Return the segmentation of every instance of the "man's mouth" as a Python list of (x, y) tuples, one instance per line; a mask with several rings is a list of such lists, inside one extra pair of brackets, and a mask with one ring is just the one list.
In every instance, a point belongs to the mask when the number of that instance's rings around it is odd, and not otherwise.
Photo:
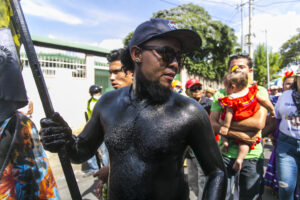
[(112, 84), (112, 86), (114, 89), (118, 89), (118, 84)]
[(174, 78), (176, 74), (173, 72), (169, 72), (171, 73), (164, 73), (163, 76), (168, 80), (173, 81)]

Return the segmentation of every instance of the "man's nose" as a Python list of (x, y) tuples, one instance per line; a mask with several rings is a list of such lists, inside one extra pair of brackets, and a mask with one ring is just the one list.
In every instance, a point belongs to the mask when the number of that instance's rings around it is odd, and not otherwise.
[(172, 62), (168, 65), (168, 67), (173, 68), (176, 74), (178, 73), (179, 67), (179, 63), (175, 57)]
[(111, 73), (110, 76), (110, 80), (115, 80), (115, 74)]

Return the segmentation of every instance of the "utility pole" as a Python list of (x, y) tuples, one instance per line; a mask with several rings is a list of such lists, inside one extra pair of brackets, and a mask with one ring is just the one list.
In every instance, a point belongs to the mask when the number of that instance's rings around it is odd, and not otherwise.
[(241, 49), (243, 53), (244, 51), (244, 41), (243, 26), (243, 2), (242, 1), (244, 0), (241, 0), (241, 6), (240, 4), (241, 8)]
[(249, 0), (249, 28), (248, 43), (249, 46), (248, 47), (249, 49), (248, 48), (249, 53), (248, 51), (250, 57), (252, 58), (252, 44), (251, 40), (252, 36), (252, 0)]
[(269, 65), (269, 55), (268, 50), (267, 35), (267, 30), (265, 30), (266, 44), (266, 50), (267, 64), (267, 78), (268, 88), (270, 88), (270, 80)]

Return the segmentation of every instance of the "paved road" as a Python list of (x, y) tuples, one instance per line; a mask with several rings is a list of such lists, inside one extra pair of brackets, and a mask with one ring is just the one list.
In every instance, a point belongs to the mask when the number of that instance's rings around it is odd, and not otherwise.
[[(91, 176), (85, 177), (84, 177), (81, 171), (81, 165), (72, 165), (75, 173), (76, 177), (82, 196), (84, 200), (94, 200), (98, 199), (93, 195), (93, 190), (97, 182), (98, 181)], [(61, 197), (62, 200), (71, 200), (71, 198), (68, 190), (67, 185), (60, 166), (58, 159), (58, 157), (54, 154), (49, 153), (48, 156), (58, 187)], [(265, 158), (265, 167), (270, 156), (272, 150), (272, 146), (270, 142), (265, 145), (265, 152), (264, 150)], [(265, 191), (263, 196), (263, 200), (273, 200), (276, 198), (272, 195), (270, 190), (265, 188)], [(195, 199), (192, 193), (190, 197), (193, 200)]]

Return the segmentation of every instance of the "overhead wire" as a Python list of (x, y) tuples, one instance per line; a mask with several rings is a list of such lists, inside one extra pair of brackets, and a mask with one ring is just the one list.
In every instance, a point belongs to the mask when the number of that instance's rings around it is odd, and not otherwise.
[[(211, 17), (219, 20), (231, 23), (233, 21), (230, 21), (226, 19), (216, 16), (210, 14)], [(164, 2), (174, 6), (180, 6), (180, 4), (178, 4), (165, 0), (161, 0), (159, 1)], [(209, 0), (210, 1), (206, 0), (206, 2), (217, 3), (219, 3), (223, 4), (222, 2), (213, 1)], [(233, 5), (226, 3), (225, 4), (226, 5), (230, 5), (228, 6), (233, 7)]]
[(269, 4), (262, 5), (256, 4), (256, 6), (261, 7), (267, 7), (272, 6), (276, 4), (280, 4), (293, 3), (300, 3), (300, 1), (299, 0), (296, 0), (292, 1), (287, 1), (273, 2)]

